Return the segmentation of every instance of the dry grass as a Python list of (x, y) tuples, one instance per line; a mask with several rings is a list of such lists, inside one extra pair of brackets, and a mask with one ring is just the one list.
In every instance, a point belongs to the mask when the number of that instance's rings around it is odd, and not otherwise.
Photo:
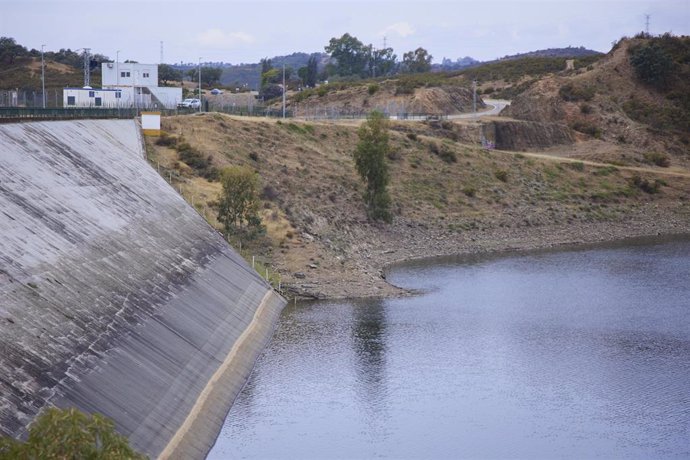
[[(632, 185), (631, 179), (636, 173), (653, 180), (655, 173), (594, 165), (569, 159), (512, 152), (486, 151), (477, 147), (434, 137), (437, 131), (423, 124), (416, 124), (414, 140), (404, 131), (391, 130), (390, 187), (396, 226), (444, 229), (451, 232), (502, 227), (517, 227), (615, 220), (622, 219), (632, 208), (651, 201), (659, 206), (673, 206), (690, 199), (690, 178), (666, 176), (658, 194), (648, 194)], [(182, 137), (205, 155), (210, 155), (215, 166), (246, 165), (259, 172), (262, 187), (270, 187), (262, 204), (262, 221), (267, 230), (266, 237), (252, 246), (244, 245), (285, 276), (309, 270), (325, 270), (336, 274), (354, 266), (359, 233), (363, 226), (376, 233), (376, 227), (369, 227), (361, 198), (362, 186), (355, 172), (351, 154), (357, 142), (357, 125), (239, 118), (216, 114), (163, 118), (163, 130)], [(221, 186), (195, 176), (192, 170), (177, 160), (175, 151), (167, 147), (153, 146), (152, 164), (160, 163), (161, 174), (168, 178), (172, 172), (174, 186), (182, 185), (185, 198), (196, 206), (216, 226), (214, 203)], [(428, 149), (431, 140), (456, 154), (457, 163), (446, 163)]]

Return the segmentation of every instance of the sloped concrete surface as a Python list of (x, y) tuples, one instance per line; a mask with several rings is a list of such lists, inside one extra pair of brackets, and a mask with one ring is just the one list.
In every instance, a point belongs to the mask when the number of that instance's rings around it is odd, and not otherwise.
[[(269, 339), (284, 302), (144, 160), (138, 131), (134, 121), (109, 120), (29, 123), (0, 126), (0, 433), (16, 437), (25, 435), (28, 423), (47, 405), (70, 406), (108, 416), (137, 449), (155, 458), (167, 447), (167, 456), (203, 457), (209, 449), (236, 394), (240, 390), (263, 346)], [(224, 385), (209, 385), (230, 355), (236, 357), (220, 380)], [(204, 393), (208, 402), (190, 423), (189, 415)], [(184, 455), (168, 446), (176, 435), (190, 441), (174, 443), (184, 447)], [(261, 304), (264, 314), (256, 316)]]

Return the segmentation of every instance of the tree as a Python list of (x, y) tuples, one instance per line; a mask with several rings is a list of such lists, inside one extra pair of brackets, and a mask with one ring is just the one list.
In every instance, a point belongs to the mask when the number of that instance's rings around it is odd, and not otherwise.
[[(201, 68), (201, 77), (202, 85), (209, 86), (219, 82), (223, 69), (218, 67), (205, 67), (207, 66)], [(198, 71), (198, 67), (193, 67), (187, 71), (187, 75), (191, 81), (198, 81), (199, 77)]]
[(261, 228), (260, 218), (258, 214), (259, 205), (258, 194), (259, 181), (257, 173), (245, 166), (232, 166), (224, 169), (221, 173), (222, 190), (219, 199), (218, 221), (223, 224), (226, 234), (234, 234), (240, 232), (246, 226), (251, 231), (255, 231)]
[(146, 457), (134, 451), (129, 445), (128, 439), (116, 432), (112, 421), (99, 414), (87, 415), (73, 408), (64, 410), (53, 408), (49, 408), (38, 417), (29, 429), (29, 435), (26, 442), (22, 442), (9, 438), (0, 438), (0, 459), (28, 459), (32, 458), (51, 459), (145, 459)]
[(643, 82), (659, 89), (664, 88), (668, 83), (675, 67), (672, 57), (657, 43), (653, 42), (641, 45), (630, 49), (630, 61), (638, 78)]
[(158, 69), (158, 75), (159, 79), (164, 85), (173, 82), (178, 82), (182, 80), (182, 71), (178, 70), (167, 64), (159, 64)]
[(397, 56), (394, 53), (391, 47), (375, 50), (371, 54), (372, 61), (369, 66), (371, 69), (372, 76), (383, 76), (392, 74), (395, 72)]
[(331, 38), (328, 46), (325, 47), (325, 51), (330, 54), (332, 58), (336, 60), (334, 68), (335, 73), (341, 76), (363, 76), (368, 62), (371, 49), (371, 45), (366, 46), (355, 37), (346, 33), (340, 38)]
[(432, 56), (423, 48), (419, 47), (414, 51), (409, 51), (403, 55), (403, 63), (402, 61), (403, 69), (408, 73), (420, 73), (429, 72), (431, 69)]
[(28, 50), (24, 47), (16, 43), (15, 39), (8, 37), (0, 37), (0, 63), (7, 64), (13, 64), (17, 58), (22, 57), (29, 55)]
[(298, 70), (298, 75), (302, 82), (304, 86), (309, 87), (315, 87), (318, 77), (318, 62), (315, 55), (311, 55), (309, 59), (306, 66), (302, 67)]
[(382, 112), (374, 111), (367, 117), (367, 122), (362, 124), (358, 131), (359, 142), (354, 153), (355, 166), (366, 187), (364, 195), (368, 216), (372, 219), (390, 222), (392, 218), (390, 211), (390, 197), (386, 188), (389, 181), (389, 174), (386, 159), (389, 149), (388, 123)]

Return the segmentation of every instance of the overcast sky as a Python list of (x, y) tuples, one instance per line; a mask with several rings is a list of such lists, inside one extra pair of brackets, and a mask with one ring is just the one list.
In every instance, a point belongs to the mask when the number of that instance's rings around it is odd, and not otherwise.
[(610, 0), (588, 1), (573, 0), (529, 1), (514, 0), (452, 1), (333, 0), (289, 1), (180, 0), (176, 1), (148, 0), (129, 1), (123, 0), (0, 0), (0, 36), (10, 36), (26, 47), (39, 49), (44, 43), (47, 50), (91, 48), (93, 53), (100, 53), (115, 59), (117, 49), (121, 61), (128, 59), (149, 63), (160, 62), (160, 42), (164, 43), (164, 61), (168, 63), (208, 61), (223, 61), (235, 64), (299, 51), (308, 52), (323, 51), (330, 38), (349, 33), (367, 44), (382, 47), (385, 40), (401, 59), (403, 53), (421, 46), (429, 51), (437, 62), (446, 57), (454, 60), (459, 57), (470, 56), (480, 60), (488, 60), (511, 54), (553, 47), (580, 46), (606, 52), (613, 41), (625, 35), (631, 36), (645, 28), (645, 14), (650, 14), (650, 33), (657, 34), (670, 31), (678, 35), (690, 35), (690, 0)]

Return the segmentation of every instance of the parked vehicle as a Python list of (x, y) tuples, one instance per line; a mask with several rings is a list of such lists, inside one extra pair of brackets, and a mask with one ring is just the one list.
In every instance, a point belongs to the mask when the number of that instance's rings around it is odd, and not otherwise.
[(210, 91), (210, 93), (213, 95), (218, 95), (223, 94), (223, 91), (219, 89), (215, 88)]
[(178, 104), (178, 108), (192, 108), (197, 109), (200, 107), (201, 103), (199, 99), (186, 99), (184, 100)]

